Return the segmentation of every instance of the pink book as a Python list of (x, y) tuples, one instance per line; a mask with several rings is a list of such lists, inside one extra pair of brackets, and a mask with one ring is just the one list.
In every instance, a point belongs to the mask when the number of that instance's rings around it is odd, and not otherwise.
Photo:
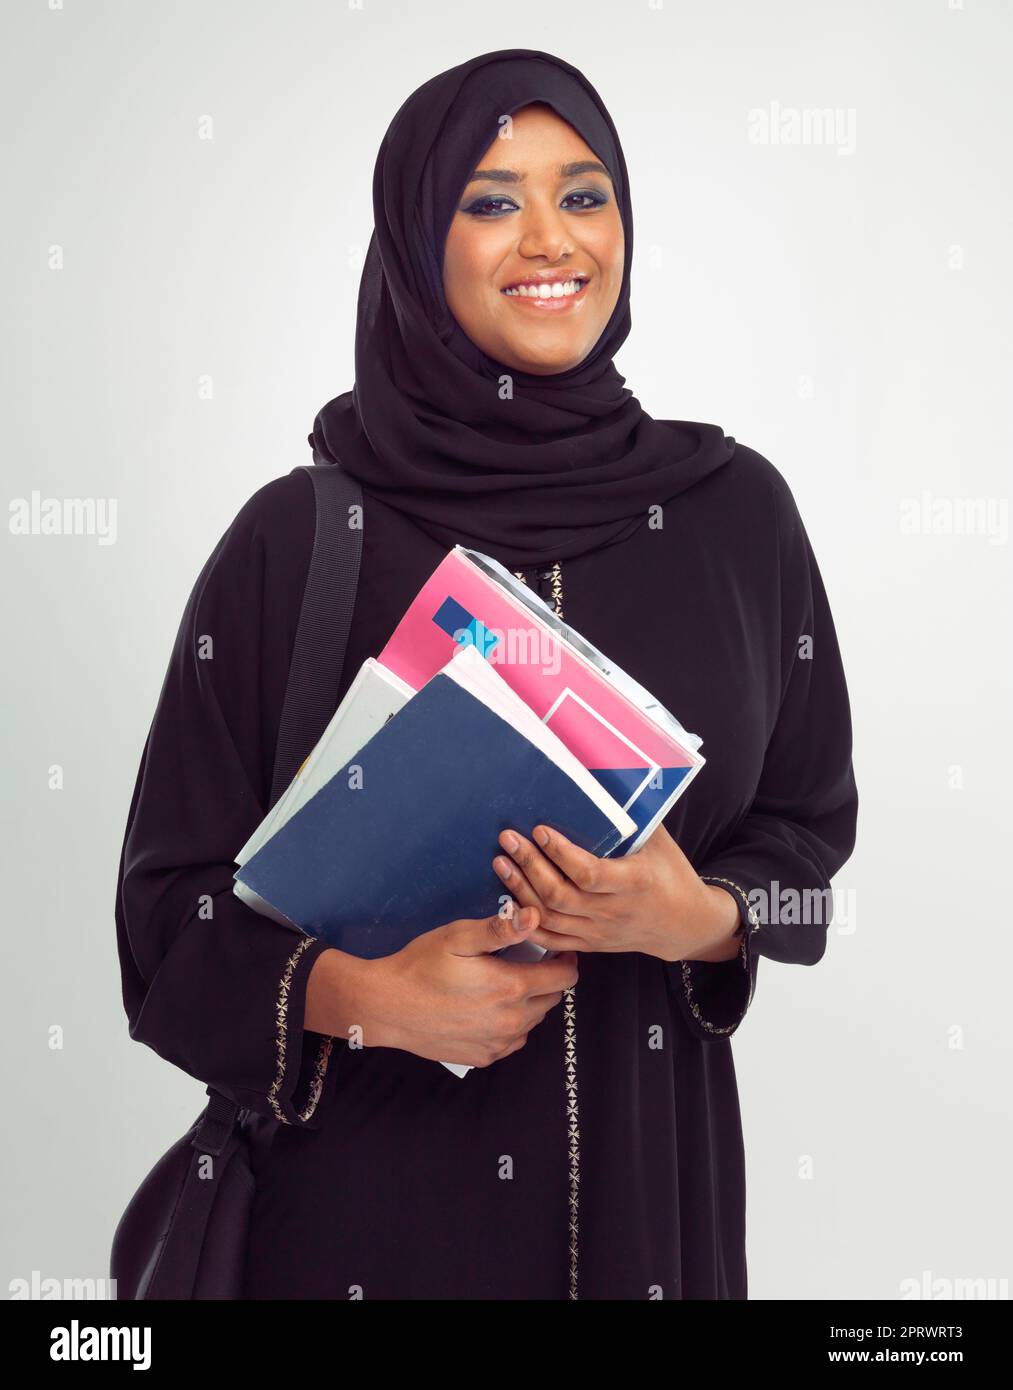
[(492, 558), (458, 545), (447, 554), (417, 595), (377, 660), (416, 692), (447, 663), (459, 645), (474, 645), (529, 707), (554, 732), (635, 821), (638, 833), (620, 845), (618, 854), (632, 853), (645, 841), (704, 764), (699, 736), (688, 733), (676, 718), (635, 681), (565, 623), (535, 593)]

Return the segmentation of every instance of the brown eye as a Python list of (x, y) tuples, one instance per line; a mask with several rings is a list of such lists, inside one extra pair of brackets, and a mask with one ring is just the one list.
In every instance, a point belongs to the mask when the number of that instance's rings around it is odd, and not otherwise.
[(469, 215), (480, 217), (498, 216), (500, 212), (494, 206), (502, 203), (506, 205), (505, 211), (516, 207), (512, 200), (500, 195), (482, 198), (477, 200), (462, 210)]
[(567, 199), (572, 198), (577, 198), (590, 200), (590, 202), (585, 203), (583, 208), (578, 208), (574, 210), (586, 210), (593, 207), (603, 206), (608, 201), (607, 197), (595, 191), (587, 190), (575, 191), (567, 195)]

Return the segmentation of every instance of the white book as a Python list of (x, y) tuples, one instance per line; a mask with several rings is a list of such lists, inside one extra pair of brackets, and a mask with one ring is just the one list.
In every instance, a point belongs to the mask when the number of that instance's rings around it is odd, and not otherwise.
[(238, 853), (234, 862), (241, 866), (339, 771), (344, 767), (365, 744), (415, 693), (412, 687), (370, 657), (363, 664), (315, 747), (300, 767), (289, 786)]

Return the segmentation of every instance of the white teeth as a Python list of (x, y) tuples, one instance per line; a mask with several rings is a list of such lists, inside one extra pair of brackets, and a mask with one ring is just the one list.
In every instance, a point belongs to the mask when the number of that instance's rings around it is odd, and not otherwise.
[(573, 280), (565, 282), (542, 283), (538, 285), (523, 285), (503, 290), (506, 295), (547, 299), (552, 298), (568, 297), (578, 292), (586, 282), (582, 280)]

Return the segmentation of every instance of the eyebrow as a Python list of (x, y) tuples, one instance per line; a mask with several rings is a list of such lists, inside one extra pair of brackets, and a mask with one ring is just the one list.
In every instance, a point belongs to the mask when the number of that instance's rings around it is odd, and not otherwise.
[[(480, 181), (523, 183), (528, 175), (507, 169), (478, 169), (470, 176), (469, 183)], [(566, 178), (586, 173), (600, 173), (611, 179), (608, 169), (597, 160), (572, 162), (559, 166), (559, 177)]]

